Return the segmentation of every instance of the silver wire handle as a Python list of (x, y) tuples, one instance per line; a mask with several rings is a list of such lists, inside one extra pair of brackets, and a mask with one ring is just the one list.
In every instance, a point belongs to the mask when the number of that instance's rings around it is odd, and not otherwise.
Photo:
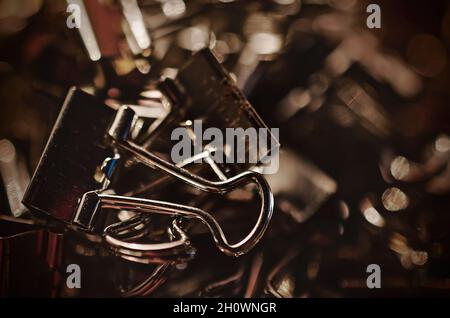
[[(170, 236), (177, 239), (170, 242), (162, 243), (135, 243), (130, 241), (140, 237), (144, 237), (148, 232), (146, 228), (148, 218), (143, 220), (141, 216), (137, 216), (128, 220), (113, 224), (105, 228), (103, 235), (104, 239), (107, 244), (109, 249), (122, 258), (130, 261), (148, 264), (171, 264), (185, 262), (193, 258), (196, 250), (191, 246), (187, 236), (179, 227), (174, 220), (169, 231)], [(135, 229), (140, 227), (143, 229)]]
[(259, 215), (256, 223), (253, 228), (247, 236), (239, 242), (235, 244), (229, 244), (220, 226), (215, 219), (209, 213), (197, 208), (174, 204), (166, 202), (149, 200), (138, 199), (133, 203), (138, 205), (141, 201), (147, 209), (150, 206), (153, 213), (159, 213), (153, 203), (158, 202), (160, 208), (174, 215), (180, 215), (187, 217), (200, 219), (210, 230), (216, 243), (220, 250), (229, 255), (238, 256), (244, 254), (254, 247), (261, 238), (268, 226), (270, 220), (272, 216), (274, 203), (273, 195), (267, 182), (261, 174), (251, 171), (246, 171), (226, 180), (218, 181), (211, 181), (191, 173), (187, 170), (179, 167), (158, 157), (144, 148), (130, 141), (128, 137), (138, 117), (133, 109), (123, 105), (117, 112), (108, 134), (119, 150), (123, 150), (133, 154), (134, 158), (153, 168), (158, 168), (192, 186), (206, 192), (224, 194), (243, 185), (253, 183), (257, 185), (259, 194), (261, 198), (261, 206)]
[[(122, 196), (115, 195), (92, 191), (83, 195), (73, 222), (91, 230), (94, 226), (99, 207), (117, 210), (127, 210), (142, 213), (150, 213), (185, 217), (183, 218), (195, 219), (199, 220), (208, 227), (218, 248), (227, 255), (234, 256), (239, 256), (244, 254), (253, 248), (255, 244), (259, 241), (268, 225), (270, 218), (264, 217), (264, 213), (260, 215), (257, 222), (249, 234), (242, 240), (235, 244), (228, 243), (222, 229), (214, 217), (207, 212), (198, 208), (162, 201)], [(166, 243), (154, 244), (144, 244), (141, 246), (136, 243), (131, 243), (120, 240), (112, 240), (110, 238), (108, 243), (114, 243), (120, 248), (137, 251), (141, 256), (143, 251), (158, 253), (173, 252), (173, 249), (182, 246), (181, 242), (185, 241), (181, 240)], [(266, 202), (261, 210), (266, 212), (263, 208), (268, 209)], [(273, 209), (269, 209), (268, 213), (271, 215)]]

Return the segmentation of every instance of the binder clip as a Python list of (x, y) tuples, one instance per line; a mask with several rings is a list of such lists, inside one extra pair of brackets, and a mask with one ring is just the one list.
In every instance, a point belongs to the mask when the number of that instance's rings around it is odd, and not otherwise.
[[(210, 231), (217, 247), (227, 255), (238, 256), (247, 253), (256, 245), (266, 230), (272, 215), (273, 207), (273, 196), (268, 184), (262, 175), (249, 169), (223, 180), (213, 182), (161, 158), (154, 153), (133, 141), (131, 134), (139, 118), (150, 116), (146, 106), (122, 106), (118, 109), (113, 109), (105, 105), (94, 97), (78, 89), (72, 89), (67, 97), (23, 201), (35, 214), (54, 219), (75, 230), (102, 235), (106, 244), (116, 255), (129, 260), (143, 263), (164, 264), (185, 261), (193, 257), (193, 249), (186, 234), (178, 222), (179, 218), (200, 220)], [(220, 225), (210, 213), (199, 208), (159, 200), (147, 199), (115, 194), (110, 184), (120, 182), (116, 169), (123, 158), (130, 158), (175, 178), (194, 188), (208, 193), (225, 194), (241, 186), (255, 184), (262, 202), (256, 223), (246, 237), (234, 244), (229, 243)], [(212, 88), (225, 84), (229, 98), (238, 106), (239, 114), (244, 118), (238, 118), (233, 122), (240, 125), (247, 118), (247, 124), (254, 122), (263, 123), (245, 99), (232, 84), (230, 77), (223, 77), (224, 72), (216, 60), (213, 69), (215, 78), (210, 76)], [(172, 216), (174, 221), (168, 231), (170, 241), (161, 243), (145, 244), (136, 243), (135, 239), (145, 236), (148, 217), (156, 214)], [(101, 210), (130, 211), (139, 215), (124, 222), (105, 226), (107, 217)], [(193, 58), (193, 62), (214, 58), (209, 51), (203, 51)], [(217, 99), (215, 106), (226, 112), (226, 107), (231, 100)], [(165, 93), (169, 100), (176, 101), (173, 97), (174, 90), (165, 89)], [(164, 87), (175, 87), (180, 84), (167, 81)], [(229, 119), (236, 117), (235, 113), (227, 115)], [(207, 101), (218, 96), (212, 94)], [(186, 88), (192, 91), (196, 86)], [(194, 107), (186, 111), (195, 111)], [(187, 72), (194, 71), (188, 68)]]
[[(97, 223), (95, 219), (76, 222), (78, 211), (93, 203), (92, 199), (98, 191), (97, 206), (91, 206), (94, 210), (90, 211), (94, 217), (101, 204), (106, 205), (102, 197), (114, 173), (119, 157), (104, 138), (111, 119), (115, 111), (99, 102), (96, 98), (78, 89), (72, 89), (69, 93), (55, 125), (37, 168), (23, 199), (24, 204), (36, 215), (78, 229), (84, 229), (88, 233), (100, 233), (101, 221)], [(168, 247), (173, 249), (174, 245), (155, 244), (146, 246), (145, 252), (152, 253), (145, 259), (143, 250), (139, 252), (123, 249), (122, 253), (133, 254), (133, 259), (142, 262), (161, 263), (161, 258)], [(189, 258), (192, 250), (182, 234), (181, 238), (176, 241), (175, 245), (182, 248), (189, 254), (179, 258)], [(130, 236), (137, 235), (140, 230), (123, 229)], [(131, 210), (139, 210), (139, 206), (134, 206), (132, 200), (127, 207)], [(107, 233), (112, 234), (118, 228), (110, 227)], [(125, 240), (122, 233), (122, 242), (127, 245)], [(112, 210), (117, 210), (120, 206), (114, 206)], [(108, 195), (109, 200), (115, 195)], [(181, 233), (175, 229), (173, 233)]]

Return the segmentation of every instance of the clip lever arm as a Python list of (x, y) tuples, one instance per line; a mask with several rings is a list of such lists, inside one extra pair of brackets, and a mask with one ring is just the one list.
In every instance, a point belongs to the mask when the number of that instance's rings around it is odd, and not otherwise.
[(200, 209), (166, 202), (115, 196), (111, 199), (108, 195), (98, 194), (108, 208), (131, 204), (131, 209), (141, 212), (148, 212), (168, 214), (200, 219), (210, 230), (219, 249), (229, 255), (238, 256), (244, 254), (254, 247), (261, 238), (267, 228), (273, 212), (274, 201), (273, 195), (267, 182), (261, 174), (251, 171), (247, 171), (226, 180), (218, 181), (211, 181), (203, 178), (164, 160), (129, 140), (129, 134), (137, 118), (136, 112), (127, 106), (122, 106), (118, 111), (108, 132), (109, 136), (118, 149), (129, 152), (138, 160), (151, 167), (158, 168), (190, 185), (207, 192), (224, 194), (238, 187), (252, 182), (257, 185), (259, 194), (261, 198), (261, 207), (257, 222), (247, 236), (239, 242), (232, 245), (228, 243), (219, 224), (210, 214)]

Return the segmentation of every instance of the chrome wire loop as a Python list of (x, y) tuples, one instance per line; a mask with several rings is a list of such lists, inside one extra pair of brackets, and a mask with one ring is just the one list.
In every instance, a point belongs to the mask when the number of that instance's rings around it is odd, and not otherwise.
[(108, 132), (109, 136), (118, 149), (132, 154), (134, 158), (149, 166), (160, 170), (181, 180), (187, 184), (203, 191), (211, 193), (225, 194), (241, 186), (253, 183), (257, 186), (259, 195), (261, 199), (261, 205), (258, 218), (252, 230), (238, 243), (230, 244), (226, 238), (221, 227), (211, 214), (201, 209), (162, 201), (139, 199), (130, 197), (114, 196), (99, 193), (98, 197), (105, 207), (117, 209), (122, 208), (142, 212), (149, 212), (198, 219), (208, 227), (218, 248), (227, 255), (236, 256), (243, 255), (253, 248), (261, 238), (266, 230), (272, 216), (274, 203), (273, 195), (267, 182), (261, 174), (251, 171), (246, 171), (228, 179), (219, 181), (211, 181), (191, 173), (187, 170), (177, 166), (160, 158), (144, 148), (131, 141), (128, 137), (133, 126), (137, 119), (136, 111), (126, 106), (122, 106), (117, 112), (114, 120)]
[(168, 231), (172, 241), (161, 243), (137, 243), (133, 241), (149, 236), (149, 218), (138, 215), (128, 220), (119, 222), (106, 227), (103, 234), (104, 241), (109, 249), (115, 255), (127, 260), (147, 264), (151, 263), (158, 264), (171, 264), (185, 262), (193, 258), (195, 254), (195, 250), (191, 245), (187, 236), (178, 226), (175, 219)]

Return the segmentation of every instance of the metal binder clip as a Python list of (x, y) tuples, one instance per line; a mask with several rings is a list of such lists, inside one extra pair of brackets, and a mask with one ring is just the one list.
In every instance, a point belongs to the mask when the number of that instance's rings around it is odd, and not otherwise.
[[(23, 202), (30, 208), (38, 213), (52, 216), (61, 221), (92, 232), (98, 232), (99, 209), (127, 210), (142, 213), (154, 213), (200, 219), (210, 230), (218, 247), (227, 254), (236, 256), (246, 253), (258, 242), (268, 225), (273, 209), (273, 198), (268, 185), (264, 178), (258, 173), (247, 171), (225, 181), (211, 182), (163, 160), (129, 140), (128, 136), (136, 117), (136, 111), (126, 106), (119, 109), (110, 128), (108, 124), (115, 111), (97, 102), (95, 98), (78, 90), (72, 90), (65, 103)], [(196, 208), (166, 202), (121, 196), (105, 193), (103, 184), (111, 179), (118, 159), (116, 151), (103, 139), (106, 131), (116, 147), (146, 164), (160, 169), (204, 191), (218, 193), (224, 193), (242, 185), (253, 182), (258, 186), (262, 200), (259, 218), (251, 232), (240, 242), (232, 245), (227, 241), (219, 224), (209, 213)], [(183, 246), (188, 247), (189, 243), (184, 235), (175, 227), (180, 237), (175, 244), (160, 244), (141, 246), (140, 255), (151, 256), (148, 262), (161, 262), (161, 258), (154, 254), (166, 255), (168, 249)], [(126, 251), (129, 245), (119, 239), (113, 240), (114, 227), (105, 233), (107, 244), (119, 243), (120, 251)], [(104, 174), (102, 178), (95, 180), (95, 173), (104, 162), (103, 168)], [(59, 173), (47, 173), (54, 168), (61, 169)], [(146, 248), (150, 251), (149, 255), (143, 252)], [(79, 141), (75, 146), (73, 141)], [(79, 140), (89, 141), (83, 143)], [(41, 182), (45, 182), (45, 188)]]
[(273, 197), (267, 182), (262, 175), (252, 171), (247, 171), (223, 181), (211, 181), (203, 178), (175, 165), (163, 160), (157, 156), (136, 144), (129, 139), (130, 132), (137, 118), (136, 113), (129, 107), (123, 106), (118, 111), (108, 133), (114, 144), (120, 151), (131, 153), (136, 159), (153, 168), (159, 169), (202, 191), (223, 194), (250, 183), (256, 184), (261, 198), (261, 207), (258, 219), (250, 233), (242, 240), (235, 244), (230, 244), (227, 240), (221, 227), (212, 215), (200, 209), (167, 202), (106, 194), (98, 191), (91, 191), (82, 196), (73, 222), (87, 229), (93, 229), (96, 222), (98, 208), (102, 207), (120, 210), (129, 210), (144, 213), (150, 213), (165, 214), (199, 220), (205, 224), (211, 232), (216, 244), (220, 250), (229, 255), (238, 256), (246, 253), (259, 241), (268, 226), (273, 210)]
[[(268, 184), (263, 176), (255, 172), (248, 170), (252, 164), (245, 164), (238, 168), (233, 164), (233, 170), (245, 170), (229, 178), (222, 176), (220, 181), (211, 181), (194, 174), (178, 165), (170, 163), (162, 159), (146, 149), (151, 143), (141, 146), (132, 141), (130, 137), (140, 116), (130, 107), (122, 106), (118, 111), (108, 133), (120, 153), (130, 153), (138, 161), (172, 176), (202, 191), (223, 194), (231, 191), (242, 185), (253, 183), (257, 186), (261, 199), (261, 207), (258, 219), (254, 227), (248, 236), (239, 243), (232, 245), (226, 239), (221, 228), (210, 214), (199, 209), (183, 209), (178, 205), (167, 205), (167, 210), (186, 217), (199, 219), (208, 226), (219, 249), (227, 254), (236, 256), (246, 253), (258, 242), (267, 227), (273, 211), (273, 197)], [(183, 104), (176, 108), (183, 111), (183, 119), (194, 119), (205, 113), (204, 122), (205, 126), (219, 127), (224, 129), (230, 126), (267, 128), (255, 111), (237, 88), (232, 80), (210, 51), (206, 49), (196, 53), (180, 71), (175, 82), (165, 81), (161, 88), (163, 92), (173, 104)], [(268, 155), (271, 149), (263, 149), (262, 155)], [(275, 142), (275, 146), (280, 146), (272, 135), (271, 142)], [(83, 211), (79, 211), (78, 217), (81, 221)], [(193, 78), (193, 74), (198, 74), (197, 79)]]
[[(72, 89), (68, 95), (31, 182), (25, 194), (23, 202), (35, 215), (61, 222), (67, 225), (74, 225), (73, 220), (78, 207), (79, 200), (87, 193), (105, 190), (114, 173), (119, 157), (104, 139), (105, 133), (108, 129), (110, 121), (115, 111), (99, 102), (96, 98), (80, 90)], [(162, 256), (156, 256), (159, 252), (163, 252), (169, 247), (179, 246), (178, 251), (182, 250), (187, 253), (179, 258), (184, 261), (192, 256), (192, 249), (189, 243), (182, 234), (179, 239), (175, 241), (170, 246), (150, 245), (153, 251), (152, 255), (146, 254), (146, 259), (135, 257), (134, 260), (146, 263), (161, 263)], [(101, 233), (104, 228), (100, 223), (90, 229), (92, 233)], [(110, 238), (115, 234), (114, 228), (110, 228), (108, 234)], [(136, 205), (128, 205), (129, 210), (137, 211)], [(133, 233), (132, 228), (128, 232)]]
[[(147, 234), (147, 214), (160, 214), (184, 218), (200, 220), (210, 231), (218, 248), (228, 255), (237, 256), (247, 253), (260, 240), (268, 225), (273, 211), (273, 195), (267, 182), (261, 174), (248, 170), (249, 165), (244, 165), (244, 171), (228, 178), (222, 177), (220, 181), (211, 181), (163, 159), (145, 148), (150, 146), (153, 135), (170, 124), (169, 118), (178, 110), (184, 117), (195, 118), (206, 112), (206, 124), (210, 126), (219, 124), (223, 130), (228, 126), (249, 127), (266, 127), (262, 121), (209, 50), (202, 50), (192, 58), (180, 72), (177, 82), (165, 81), (161, 86), (162, 93), (173, 106), (165, 118), (157, 118), (158, 126), (154, 127), (143, 147), (136, 143), (131, 136), (138, 129), (137, 122), (143, 118), (155, 118), (153, 112), (146, 106), (122, 106), (117, 111), (105, 105), (86, 93), (74, 89), (69, 93), (37, 169), (24, 198), (24, 204), (38, 213), (51, 216), (72, 226), (93, 233), (103, 233), (104, 241), (117, 256), (143, 263), (161, 263), (186, 260), (192, 257), (193, 249), (183, 230), (174, 221), (168, 232), (172, 241), (167, 243), (139, 244), (134, 241)], [(221, 227), (211, 214), (199, 208), (157, 200), (138, 198), (114, 194), (114, 187), (110, 188), (111, 180), (120, 178), (115, 171), (120, 158), (129, 158), (174, 177), (199, 190), (211, 193), (224, 194), (242, 186), (252, 183), (257, 187), (261, 200), (261, 205), (258, 219), (249, 234), (236, 244), (229, 243)], [(98, 212), (102, 209), (137, 212), (139, 217), (105, 227), (105, 214)], [(200, 85), (192, 85), (192, 72), (201, 67), (202, 74)], [(205, 95), (201, 93), (210, 86)]]
[[(259, 143), (257, 156), (250, 149), (253, 145), (246, 146), (245, 155), (249, 160), (245, 162), (228, 162), (216, 163), (223, 171), (227, 177), (234, 176), (260, 165), (279, 148), (278, 136), (274, 135), (237, 87), (235, 82), (209, 49), (203, 49), (192, 56), (178, 72), (174, 80), (166, 79), (160, 83), (158, 87), (162, 95), (163, 104), (169, 105), (167, 115), (160, 120), (160, 125), (153, 130), (151, 136), (145, 136), (134, 142), (144, 148), (152, 152), (171, 152), (167, 148), (173, 145), (170, 137), (174, 129), (183, 126), (187, 123), (194, 123), (192, 129), (196, 130), (195, 122), (201, 122), (201, 129), (206, 131), (210, 128), (218, 130), (225, 136), (227, 129), (241, 129), (245, 131), (249, 128), (267, 132), (267, 144)], [(127, 189), (127, 193), (135, 195), (149, 191), (148, 175), (144, 176), (139, 181), (137, 186), (132, 185)], [(205, 141), (195, 141), (195, 147), (200, 148), (200, 152), (207, 150), (210, 145)], [(220, 149), (212, 149), (218, 153), (227, 153), (226, 148), (233, 149), (233, 145), (225, 143)], [(208, 165), (202, 165), (209, 169)], [(132, 127), (140, 126), (136, 124)], [(194, 137), (198, 137), (196, 132)]]

